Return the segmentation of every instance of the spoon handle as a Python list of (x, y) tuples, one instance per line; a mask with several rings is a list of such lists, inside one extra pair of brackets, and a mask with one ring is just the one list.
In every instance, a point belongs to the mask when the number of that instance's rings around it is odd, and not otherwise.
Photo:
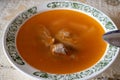
[(110, 44), (115, 46), (120, 47), (120, 30), (114, 30), (116, 31), (111, 31), (106, 33), (103, 35), (103, 39)]

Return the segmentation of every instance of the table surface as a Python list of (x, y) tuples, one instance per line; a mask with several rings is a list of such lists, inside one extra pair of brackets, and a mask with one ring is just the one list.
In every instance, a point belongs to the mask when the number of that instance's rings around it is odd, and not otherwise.
[[(7, 26), (14, 17), (19, 13), (35, 5), (37, 5), (43, 1), (46, 1), (44, 0), (0, 0), (0, 80), (34, 80), (34, 79), (27, 76), (23, 74), (17, 70), (13, 67), (12, 66), (8, 61), (5, 55), (4, 54), (2, 47), (2, 42), (3, 34)], [(118, 26), (118, 29), (120, 29), (120, 0), (73, 0), (75, 1), (79, 1), (85, 3), (94, 7), (102, 11), (112, 19), (114, 23)], [(117, 59), (115, 61), (107, 70), (95, 77), (95, 78), (89, 80), (118, 80), (116, 79), (120, 80), (120, 55), (118, 55)]]

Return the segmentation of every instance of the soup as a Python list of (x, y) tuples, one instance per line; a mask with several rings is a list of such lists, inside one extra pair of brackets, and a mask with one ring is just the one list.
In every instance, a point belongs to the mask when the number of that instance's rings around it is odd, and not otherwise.
[(103, 55), (106, 49), (107, 44), (106, 44), (102, 38), (102, 36), (105, 32), (101, 25), (95, 20), (87, 15), (76, 11), (68, 10), (50, 10), (52, 11), (47, 11), (36, 15), (31, 18), (28, 20), (23, 24), (18, 32), (16, 39), (17, 48), (20, 54), (26, 62), (35, 68), (45, 72), (59, 74), (65, 74), (78, 72), (86, 69), (90, 67), (100, 60), (100, 59)]

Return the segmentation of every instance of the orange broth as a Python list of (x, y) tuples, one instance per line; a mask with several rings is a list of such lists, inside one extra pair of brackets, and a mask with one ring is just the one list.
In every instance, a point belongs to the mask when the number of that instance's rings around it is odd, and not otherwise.
[[(84, 70), (90, 67), (100, 60), (100, 59), (103, 55), (105, 52), (107, 45), (102, 38), (102, 36), (105, 32), (101, 25), (95, 20), (87, 15), (80, 12), (69, 10), (51, 10), (53, 11), (48, 11), (38, 14), (34, 16), (28, 20), (23, 24), (18, 32), (16, 39), (17, 48), (20, 54), (26, 62), (35, 68), (45, 72), (59, 74), (65, 74), (77, 72)], [(64, 55), (60, 56), (52, 55), (49, 49), (39, 40), (39, 36), (40, 36), (38, 32), (40, 28), (41, 27), (37, 27), (41, 24), (44, 25), (50, 32), (52, 36), (56, 36), (55, 35), (59, 30), (63, 28), (67, 28), (74, 33), (78, 35), (78, 43), (79, 41), (78, 51), (73, 52), (72, 54), (74, 54), (74, 59), (72, 59), (68, 56)]]

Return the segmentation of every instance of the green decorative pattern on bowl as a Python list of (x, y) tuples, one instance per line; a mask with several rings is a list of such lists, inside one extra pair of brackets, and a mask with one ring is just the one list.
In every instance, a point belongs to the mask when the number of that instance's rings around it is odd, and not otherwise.
[(33, 15), (37, 12), (37, 8), (35, 7), (34, 7), (30, 9), (25, 12), (24, 11), (21, 15), (17, 16), (18, 17), (14, 20), (12, 22), (9, 27), (7, 31), (6, 37), (5, 41), (6, 39), (5, 43), (6, 42), (5, 46), (6, 44), (6, 48), (8, 52), (11, 57), (16, 63), (20, 65), (24, 65), (25, 63), (22, 59), (18, 54), (16, 47), (15, 40), (16, 40), (15, 37), (18, 30), (21, 24), (24, 24), (22, 23), (26, 21), (26, 19), (27, 19)]

